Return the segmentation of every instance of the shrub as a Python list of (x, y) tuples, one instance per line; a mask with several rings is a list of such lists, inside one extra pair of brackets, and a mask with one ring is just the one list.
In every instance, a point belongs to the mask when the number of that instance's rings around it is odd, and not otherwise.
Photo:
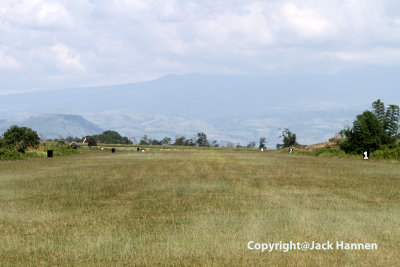
[(347, 154), (343, 151), (338, 149), (324, 148), (322, 148), (315, 151), (316, 156), (327, 157), (345, 157), (346, 155)]
[(54, 143), (50, 143), (52, 144), (46, 144), (48, 145), (44, 146), (44, 151), (51, 150), (53, 150), (53, 155), (56, 156), (64, 156), (69, 155), (78, 154), (81, 152), (78, 150), (73, 148), (66, 144)]
[(40, 140), (38, 134), (31, 129), (26, 127), (19, 127), (15, 125), (14, 125), (4, 132), (3, 137), (4, 137), (3, 142), (2, 140), (4, 146), (9, 149), (13, 149), (23, 153), (26, 149), (30, 147), (35, 148), (40, 144)]
[(400, 147), (398, 146), (394, 148), (392, 148), (386, 147), (386, 148), (375, 151), (372, 154), (371, 152), (371, 157), (375, 158), (384, 159), (400, 159)]
[(22, 154), (14, 150), (7, 149), (3, 148), (0, 148), (0, 160), (16, 159), (20, 159), (22, 158)]
[(88, 145), (89, 147), (93, 146), (97, 146), (97, 141), (94, 137), (90, 136), (88, 137), (87, 138)]

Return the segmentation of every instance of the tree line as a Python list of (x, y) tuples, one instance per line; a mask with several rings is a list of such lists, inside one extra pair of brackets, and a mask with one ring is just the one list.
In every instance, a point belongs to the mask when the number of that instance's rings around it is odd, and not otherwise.
[[(339, 142), (340, 149), (347, 153), (360, 153), (367, 150), (371, 152), (383, 149), (400, 149), (399, 122), (400, 117), (399, 106), (392, 104), (386, 107), (384, 103), (379, 99), (372, 103), (372, 110), (365, 111), (361, 114), (357, 115), (352, 127), (347, 127), (340, 132), (341, 139)], [(27, 127), (20, 127), (15, 125), (7, 129), (0, 138), (0, 148), (2, 151), (7, 150), (11, 150), (23, 153), (29, 148), (37, 148), (41, 142), (38, 133)], [(138, 145), (170, 145), (185, 146), (216, 147), (220, 146), (216, 140), (210, 141), (204, 132), (200, 132), (190, 138), (183, 136), (177, 136), (174, 141), (169, 136), (162, 139), (152, 139), (145, 135), (137, 142), (135, 141)], [(115, 144), (132, 145), (135, 143), (127, 137), (121, 135), (115, 131), (109, 130), (100, 134), (87, 136), (81, 138), (75, 137), (60, 138), (52, 140), (60, 143), (71, 142), (87, 142), (89, 146), (95, 146), (99, 143), (108, 144)], [(298, 146), (296, 134), (286, 128), (281, 132), (282, 144), (277, 144), (277, 149)], [(246, 146), (229, 142), (225, 146), (232, 147), (238, 147), (257, 148), (256, 142), (251, 142)], [(264, 136), (259, 138), (258, 148), (266, 148), (267, 139)]]

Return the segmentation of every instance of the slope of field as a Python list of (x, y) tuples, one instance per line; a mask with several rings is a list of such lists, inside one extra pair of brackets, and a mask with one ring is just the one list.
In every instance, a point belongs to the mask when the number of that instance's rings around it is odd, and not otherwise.
[[(213, 265), (326, 266), (395, 266), (400, 258), (400, 208), (400, 165), (395, 163), (311, 157), (270, 152), (223, 150), (194, 150), (190, 151), (152, 151), (144, 153), (128, 152), (95, 152), (73, 157), (0, 162), (0, 265), (116, 265), (151, 266), (174, 265), (178, 266), (197, 265), (209, 266)], [(262, 252), (247, 249), (248, 241), (263, 242), (323, 242), (332, 241), (378, 243), (378, 250), (351, 251), (339, 250), (317, 251)]]

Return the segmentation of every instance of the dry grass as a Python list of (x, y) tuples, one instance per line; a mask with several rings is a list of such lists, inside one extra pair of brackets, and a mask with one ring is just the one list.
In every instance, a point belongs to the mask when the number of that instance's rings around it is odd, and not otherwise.
[[(378, 162), (367, 162), (360, 160), (323, 158), (267, 152), (200, 150), (186, 151), (156, 151), (148, 153), (90, 153), (85, 156), (0, 162), (0, 264), (5, 265), (132, 265), (140, 266), (187, 265), (218, 266), (222, 265), (339, 266), (348, 265), (393, 266), (399, 263), (400, 255), (400, 189), (400, 167), (398, 163)], [(263, 253), (246, 249), (249, 240), (261, 242), (298, 241), (320, 241), (376, 242), (380, 248), (376, 251), (299, 251)]]

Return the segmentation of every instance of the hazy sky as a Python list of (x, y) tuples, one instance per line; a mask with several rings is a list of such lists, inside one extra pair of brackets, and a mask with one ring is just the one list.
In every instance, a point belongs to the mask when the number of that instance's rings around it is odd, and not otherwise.
[(339, 72), (372, 66), (384, 66), (389, 69), (400, 67), (400, 3), (394, 0), (363, 0), (247, 1), (232, 0), (174, 1), (150, 1), (128, 0), (114, 1), (76, 0), (72, 1), (30, 0), (2, 0), (0, 4), (0, 94), (31, 90), (93, 85), (118, 84), (152, 79), (168, 74), (202, 73), (223, 74), (274, 74)]

